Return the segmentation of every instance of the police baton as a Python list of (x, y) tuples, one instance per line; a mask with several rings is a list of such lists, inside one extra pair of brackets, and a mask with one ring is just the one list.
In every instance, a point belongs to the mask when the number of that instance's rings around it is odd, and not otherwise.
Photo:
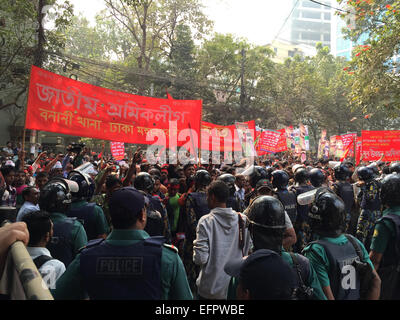
[[(21, 241), (17, 241), (10, 246), (10, 253), (12, 258), (21, 283), (23, 287), (27, 300), (54, 300), (54, 299), (42, 278), (31, 257), (26, 249), (25, 244)], [(11, 223), (8, 221), (4, 221), (1, 226), (2, 227)]]

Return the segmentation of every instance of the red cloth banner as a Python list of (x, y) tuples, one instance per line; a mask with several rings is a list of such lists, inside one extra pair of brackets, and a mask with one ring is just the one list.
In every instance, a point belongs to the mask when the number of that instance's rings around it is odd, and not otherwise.
[(356, 148), (356, 165), (359, 165), (362, 151), (362, 139), (361, 137), (357, 137)]
[(124, 159), (125, 151), (125, 146), (123, 142), (110, 142), (110, 146), (112, 155), (117, 161)]
[(276, 153), (277, 148), (278, 144), (281, 139), (281, 132), (276, 131), (272, 130), (265, 130), (261, 133), (259, 149), (262, 151), (273, 153)]
[(288, 149), (286, 137), (286, 130), (284, 129), (279, 130), (277, 131), (280, 132), (280, 138), (276, 146), (276, 151), (274, 152), (278, 153), (287, 151)]
[(354, 142), (356, 141), (357, 133), (350, 133), (346, 134), (340, 135), (343, 146), (343, 148), (344, 152), (342, 156), (343, 158), (350, 157), (350, 158), (354, 157)]
[[(224, 126), (202, 121), (201, 124), (202, 131), (201, 134), (201, 149), (206, 150), (217, 150), (219, 142), (220, 152), (229, 151), (227, 152), (236, 151), (242, 151), (241, 143), (235, 125)], [(246, 123), (254, 138), (255, 135), (255, 121), (253, 120)]]
[[(30, 81), (26, 123), (26, 128), (60, 133), (77, 136), (81, 136), (114, 141), (122, 141), (128, 143), (169, 145), (169, 133), (170, 121), (176, 123), (177, 134), (172, 134), (177, 140), (177, 147), (188, 143), (191, 137), (188, 133), (179, 138), (179, 133), (184, 129), (190, 128), (198, 134), (193, 136), (194, 144), (198, 146), (202, 108), (202, 100), (182, 100), (151, 98), (110, 90), (64, 77), (36, 67), (32, 66)], [(147, 133), (150, 139), (156, 133), (151, 129), (159, 129), (165, 133), (166, 141), (159, 141), (155, 139), (146, 140)]]
[(392, 131), (362, 131), (362, 149), (363, 161), (375, 161), (380, 159), (382, 154), (386, 155), (383, 160), (386, 161), (396, 161), (400, 160), (400, 130), (394, 130)]

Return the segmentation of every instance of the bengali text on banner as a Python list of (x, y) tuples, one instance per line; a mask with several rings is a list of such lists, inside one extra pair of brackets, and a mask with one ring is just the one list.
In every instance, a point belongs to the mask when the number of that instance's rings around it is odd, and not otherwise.
[[(156, 132), (150, 130), (155, 129), (163, 131), (166, 137), (165, 145), (169, 143), (170, 122), (176, 123), (176, 127), (172, 130), (171, 137), (177, 137), (177, 147), (187, 144), (192, 135), (195, 145), (198, 145), (202, 110), (202, 100), (182, 100), (151, 98), (115, 91), (84, 83), (32, 66), (30, 81), (26, 123), (26, 128), (79, 136), (141, 144), (165, 144), (150, 135)], [(188, 134), (184, 129), (192, 129), (197, 135)], [(150, 141), (146, 141), (147, 132), (149, 135)], [(179, 137), (181, 130), (184, 134)]]
[(362, 151), (363, 161), (375, 161), (380, 159), (382, 154), (384, 154), (384, 161), (395, 161), (400, 160), (400, 130), (394, 130), (390, 131), (362, 131)]

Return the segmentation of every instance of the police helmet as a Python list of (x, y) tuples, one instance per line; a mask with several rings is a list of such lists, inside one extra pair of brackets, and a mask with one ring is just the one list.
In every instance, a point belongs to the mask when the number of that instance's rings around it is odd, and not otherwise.
[(334, 175), (336, 180), (346, 180), (347, 177), (349, 177), (351, 172), (348, 166), (343, 164), (341, 164), (334, 167)]
[(221, 181), (228, 185), (230, 191), (230, 195), (233, 196), (236, 190), (235, 183), (236, 179), (235, 176), (234, 176), (230, 174), (223, 174), (217, 178), (217, 181)]
[(396, 173), (400, 174), (400, 162), (395, 162), (391, 164), (390, 167), (390, 172), (392, 173)]
[(310, 226), (313, 231), (321, 236), (332, 237), (337, 237), (344, 231), (345, 225), (345, 205), (342, 199), (331, 190), (327, 188), (320, 188), (317, 192), (314, 202), (308, 215), (310, 220)]
[(195, 184), (202, 187), (208, 186), (211, 182), (211, 176), (208, 171), (204, 170), (198, 170), (195, 175)]
[(72, 201), (72, 192), (78, 192), (79, 188), (78, 184), (74, 181), (61, 178), (54, 178), (47, 183), (40, 192), (39, 205), (41, 209), (50, 213), (56, 212), (57, 213), (65, 213), (69, 211), (70, 205)]
[(284, 208), (282, 204), (279, 200), (274, 197), (270, 196), (260, 196), (254, 200), (246, 211), (246, 214), (251, 223), (253, 223), (257, 226), (265, 228), (285, 230), (285, 212)]
[(325, 179), (325, 175), (324, 175), (323, 171), (317, 168), (313, 168), (309, 173), (309, 179), (312, 185), (317, 188), (321, 186), (323, 183)]
[(380, 198), (383, 205), (386, 205), (391, 207), (400, 205), (400, 175), (398, 174), (395, 173), (385, 176), (381, 182)]
[(284, 189), (287, 187), (289, 180), (289, 176), (285, 171), (281, 170), (277, 170), (272, 173), (272, 183), (274, 188), (283, 189)]
[(379, 169), (376, 163), (371, 163), (371, 164), (367, 166), (367, 167), (371, 169), (373, 173), (373, 177), (375, 178), (375, 177), (379, 176)]
[(267, 171), (264, 167), (258, 166), (254, 166), (254, 170), (250, 173), (249, 178), (250, 184), (253, 188), (256, 187), (257, 182), (262, 179), (270, 179), (270, 177)]
[(363, 166), (357, 169), (357, 176), (358, 176), (360, 180), (364, 181), (368, 181), (372, 179), (373, 179), (374, 173), (372, 169), (368, 167), (364, 166)]
[(74, 181), (78, 184), (79, 188), (78, 192), (72, 192), (72, 197), (73, 201), (84, 200), (90, 200), (94, 193), (95, 189), (95, 184), (92, 178), (87, 174), (77, 170), (74, 170), (69, 173), (67, 178), (70, 180)]
[(134, 181), (134, 187), (138, 190), (140, 190), (146, 192), (150, 194), (153, 190), (154, 186), (154, 180), (150, 174), (146, 172), (140, 172), (136, 177)]
[(294, 178), (296, 182), (301, 183), (305, 183), (309, 178), (309, 173), (307, 169), (303, 167), (302, 167), (298, 169), (297, 169), (294, 174)]

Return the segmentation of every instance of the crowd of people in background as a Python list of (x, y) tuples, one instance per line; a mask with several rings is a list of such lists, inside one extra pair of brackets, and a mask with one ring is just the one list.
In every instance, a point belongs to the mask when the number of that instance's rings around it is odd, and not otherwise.
[(334, 159), (316, 159), (303, 161), (289, 154), (257, 157), (252, 165), (243, 160), (234, 164), (190, 163), (185, 164), (149, 163), (140, 149), (121, 161), (89, 151), (83, 144), (68, 145), (65, 153), (41, 152), (36, 157), (8, 144), (1, 151), (0, 208), (15, 208), (15, 228), (26, 228), (18, 222), (25, 222), (29, 234), (28, 251), (46, 282), (55, 299), (178, 299), (221, 300), (248, 299), (321, 300), (400, 299), (399, 265), (400, 261), (400, 164), (385, 162), (383, 156), (380, 161), (356, 164), (350, 160), (339, 162)]

